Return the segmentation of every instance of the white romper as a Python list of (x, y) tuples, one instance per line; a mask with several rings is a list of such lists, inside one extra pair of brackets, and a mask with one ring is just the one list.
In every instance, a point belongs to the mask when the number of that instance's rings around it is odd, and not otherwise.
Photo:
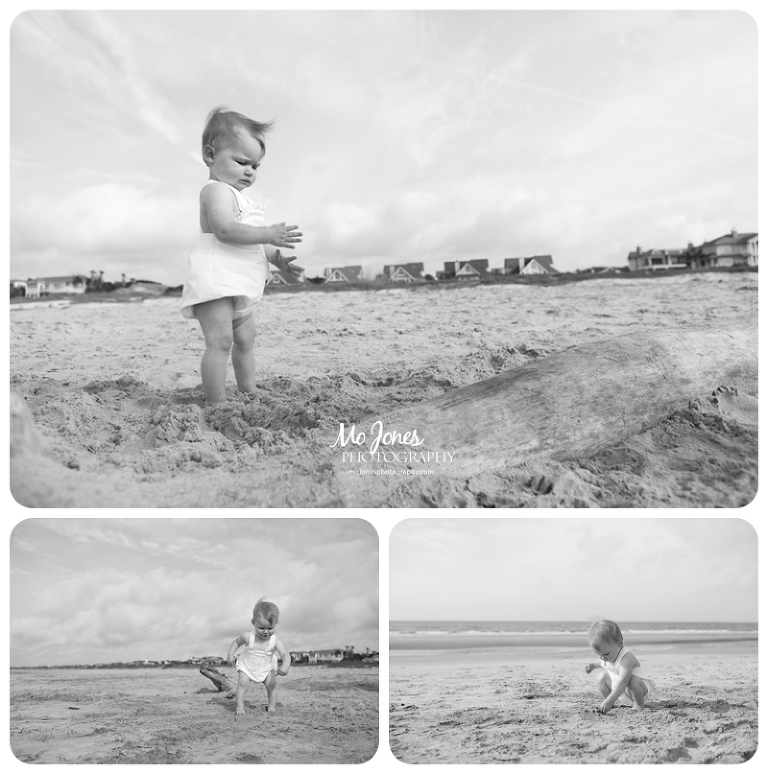
[(237, 657), (236, 664), (237, 671), (242, 671), (252, 680), (256, 682), (263, 682), (269, 675), (271, 671), (277, 671), (278, 665), (278, 659), (275, 651), (276, 635), (272, 635), (268, 641), (256, 640), (255, 631), (250, 631), (247, 648)]
[[(201, 233), (199, 245), (188, 258), (188, 279), (183, 288), (181, 314), (188, 318), (196, 318), (194, 304), (234, 296), (234, 319), (247, 315), (261, 298), (270, 275), (269, 265), (262, 244), (246, 245), (231, 245), (219, 241), (213, 233)], [(235, 188), (219, 181), (209, 180), (206, 185), (214, 183), (225, 186), (231, 190), (235, 198), (239, 212), (237, 222), (252, 226), (264, 226), (264, 207), (256, 204)]]
[[(630, 652), (626, 647), (622, 647), (617, 656), (615, 661), (612, 662), (601, 660), (601, 666), (608, 671), (611, 681), (612, 687), (615, 686), (619, 676), (619, 666), (622, 659)], [(655, 682), (644, 674), (642, 667), (639, 667), (632, 670), (632, 675), (638, 677), (645, 683), (649, 695), (656, 687)], [(616, 700), (626, 706), (633, 706), (633, 701), (627, 690)]]

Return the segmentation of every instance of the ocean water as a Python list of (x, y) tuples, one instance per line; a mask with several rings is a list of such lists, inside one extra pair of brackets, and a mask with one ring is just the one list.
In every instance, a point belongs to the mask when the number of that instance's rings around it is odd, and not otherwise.
[[(592, 621), (416, 621), (390, 621), (390, 635), (404, 636), (467, 635), (498, 635), (527, 634), (534, 635), (553, 634), (586, 634)], [(706, 634), (711, 633), (757, 633), (757, 623), (679, 622), (619, 622), (623, 634), (684, 633)]]
[[(440, 621), (410, 620), (412, 621), (390, 621), (390, 649), (444, 649), (507, 646), (587, 646), (587, 634), (591, 621)], [(757, 623), (689, 622), (645, 622), (619, 621), (625, 641), (653, 643), (697, 642), (717, 642), (757, 640), (758, 632)]]

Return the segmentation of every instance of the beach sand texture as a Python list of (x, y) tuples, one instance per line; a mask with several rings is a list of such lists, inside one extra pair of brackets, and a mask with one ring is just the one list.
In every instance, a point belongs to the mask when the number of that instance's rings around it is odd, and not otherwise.
[(599, 701), (594, 679), (584, 671), (590, 653), (561, 648), (504, 648), (440, 651), (392, 651), (390, 661), (390, 747), (397, 758), (406, 763), (608, 763), (620, 764), (669, 763), (741, 763), (753, 756), (757, 745), (757, 646), (752, 642), (653, 646), (646, 644), (633, 648), (647, 674), (657, 680), (658, 692), (642, 712), (619, 708), (603, 716), (593, 712)]
[(413, 289), (268, 295), (257, 309), (257, 399), (237, 395), (230, 366), (228, 388), (234, 393), (229, 408), (215, 415), (203, 412), (199, 370), (204, 341), (198, 325), (180, 317), (177, 300), (164, 298), (134, 303), (88, 303), (40, 308), (11, 308), (12, 490), (19, 503), (34, 507), (270, 507), (359, 505), (465, 507), (735, 507), (751, 502), (757, 487), (757, 389), (725, 383), (718, 394), (680, 396), (691, 403), (662, 422), (583, 459), (560, 462), (544, 454), (507, 468), (461, 476), (381, 477), (377, 502), (366, 502), (366, 482), (357, 476), (355, 499), (344, 495), (351, 475), (337, 464), (341, 452), (329, 448), (343, 423), (365, 428), (395, 412), (571, 348), (634, 332), (713, 329), (757, 331), (757, 273), (701, 273), (650, 279), (602, 279), (550, 286), (513, 284), (452, 289), (425, 286)]
[(195, 669), (92, 669), (11, 670), (10, 744), (15, 757), (26, 763), (220, 764), (359, 763), (369, 760), (378, 748), (378, 669), (339, 669), (309, 666), (292, 669), (287, 677), (279, 678), (276, 715), (266, 713), (266, 692), (262, 686), (252, 685), (245, 700), (246, 718), (235, 723), (235, 699), (228, 699)]

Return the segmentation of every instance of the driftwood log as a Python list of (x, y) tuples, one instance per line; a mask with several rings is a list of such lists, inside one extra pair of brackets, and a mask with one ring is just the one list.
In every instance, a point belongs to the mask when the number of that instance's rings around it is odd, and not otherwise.
[(232, 683), (229, 679), (209, 663), (203, 663), (199, 670), (202, 675), (211, 680), (220, 692), (232, 692), (236, 690), (236, 685)]
[[(423, 443), (416, 448), (397, 443), (379, 447), (378, 452), (451, 453), (453, 459), (434, 457), (432, 462), (411, 461), (407, 467), (433, 469), (435, 474), (466, 478), (477, 473), (517, 465), (541, 454), (560, 460), (589, 456), (609, 445), (654, 426), (674, 412), (687, 407), (691, 399), (708, 395), (720, 386), (732, 386), (754, 395), (757, 390), (757, 330), (679, 330), (636, 333), (574, 347), (381, 418), (384, 432), (416, 432)], [(340, 446), (333, 448), (340, 497), (346, 505), (373, 506), (380, 504), (382, 494), (403, 481), (403, 476), (350, 475), (349, 468), (398, 468), (398, 462), (382, 462), (382, 458), (357, 463), (357, 452), (367, 451), (367, 446), (345, 447), (343, 451), (354, 451), (354, 459), (342, 458)]]

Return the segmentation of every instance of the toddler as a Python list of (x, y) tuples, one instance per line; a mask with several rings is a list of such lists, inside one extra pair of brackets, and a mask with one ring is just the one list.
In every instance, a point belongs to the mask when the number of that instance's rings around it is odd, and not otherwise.
[(186, 317), (199, 319), (205, 341), (205, 352), (202, 358), (201, 372), (206, 408), (226, 403), (225, 378), (230, 349), (238, 390), (247, 393), (255, 392), (255, 361), (253, 346), (256, 330), (251, 311), (261, 298), (270, 273), (268, 262), (287, 272), (298, 272), (291, 263), (295, 258), (285, 258), (276, 247), (295, 248), (302, 236), (297, 226), (281, 223), (264, 227), (264, 208), (255, 204), (241, 192), (252, 185), (265, 152), (264, 133), (271, 128), (271, 123), (260, 123), (234, 111), (218, 108), (209, 113), (202, 139), (203, 160), (209, 170), (209, 179), (200, 194), (200, 243), (189, 258), (188, 277), (183, 289), (181, 313)]
[(588, 632), (591, 646), (600, 659), (600, 663), (589, 663), (585, 669), (588, 674), (597, 668), (597, 684), (603, 700), (598, 709), (599, 713), (607, 713), (616, 706), (629, 706), (636, 710), (643, 709), (650, 688), (655, 688), (655, 683), (643, 674), (638, 660), (623, 644), (623, 636), (618, 625), (611, 620), (603, 619), (593, 624)]
[[(257, 602), (254, 608), (252, 622), (255, 631), (244, 632), (232, 642), (227, 655), (227, 664), (235, 663), (238, 674), (238, 681), (236, 691), (236, 721), (245, 716), (244, 699), (252, 681), (265, 684), (268, 700), (268, 712), (274, 712), (276, 708), (274, 693), (276, 686), (276, 675), (287, 676), (291, 661), (290, 654), (276, 637), (274, 633), (279, 617), (279, 611), (276, 605), (261, 598)], [(246, 647), (233, 662), (234, 655), (242, 645)], [(282, 661), (279, 670), (277, 665), (278, 655)]]

